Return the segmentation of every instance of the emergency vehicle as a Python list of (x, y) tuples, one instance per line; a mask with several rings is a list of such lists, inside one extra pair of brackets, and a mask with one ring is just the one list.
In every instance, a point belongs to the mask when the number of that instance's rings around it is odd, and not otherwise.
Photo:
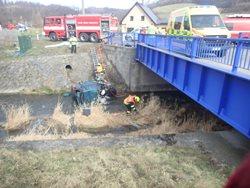
[(241, 33), (241, 37), (246, 38), (250, 38), (250, 14), (233, 14), (235, 15), (230, 15), (223, 19), (223, 20), (231, 34), (231, 37), (234, 38), (238, 38), (240, 33)]
[[(187, 36), (208, 37), (215, 38), (217, 39), (205, 40), (207, 39), (202, 40), (202, 44), (200, 47), (200, 52), (205, 53), (213, 54), (218, 57), (225, 56), (228, 46), (225, 41), (218, 40), (217, 38), (226, 38), (230, 37), (230, 33), (223, 22), (220, 14), (216, 6), (194, 6), (182, 8), (172, 12), (170, 15), (167, 31), (167, 34), (174, 35), (183, 36)], [(189, 44), (188, 46), (184, 45), (183, 50), (186, 50), (189, 54), (191, 47)]]
[(85, 42), (89, 41), (93, 42), (97, 42), (101, 39), (107, 37), (109, 32), (117, 32), (118, 28), (118, 21), (117, 17), (98, 15), (67, 15), (63, 16), (49, 16), (44, 18), (44, 28), (43, 26), (44, 35), (50, 38), (51, 41), (55, 41), (61, 39), (70, 37), (70, 35), (75, 35), (80, 41)]
[(223, 22), (220, 14), (216, 6), (189, 6), (191, 7), (187, 7), (176, 10), (172, 12), (171, 12), (167, 29), (167, 33), (170, 34), (195, 36), (206, 37), (210, 37), (225, 38), (230, 37), (230, 34), (228, 30)]

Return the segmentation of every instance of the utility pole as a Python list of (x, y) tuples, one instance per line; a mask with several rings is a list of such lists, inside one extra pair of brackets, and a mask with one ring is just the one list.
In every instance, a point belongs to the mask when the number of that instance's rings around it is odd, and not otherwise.
[(84, 0), (82, 0), (82, 13), (84, 16), (85, 13)]

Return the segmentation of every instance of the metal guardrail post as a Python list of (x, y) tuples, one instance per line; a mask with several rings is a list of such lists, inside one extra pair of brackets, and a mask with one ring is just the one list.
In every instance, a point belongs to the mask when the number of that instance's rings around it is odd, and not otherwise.
[(196, 55), (198, 44), (198, 39), (196, 38), (194, 38), (192, 42), (191, 59), (192, 57), (192, 59), (196, 57)]
[(235, 55), (233, 64), (232, 68), (232, 72), (238, 71), (237, 70), (238, 66), (239, 66), (241, 55), (243, 44), (242, 40), (240, 38), (237, 42), (236, 52)]

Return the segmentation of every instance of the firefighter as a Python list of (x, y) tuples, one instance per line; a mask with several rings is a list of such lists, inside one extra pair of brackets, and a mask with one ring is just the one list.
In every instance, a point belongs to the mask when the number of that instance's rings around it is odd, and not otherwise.
[(136, 106), (134, 106), (140, 102), (140, 97), (139, 97), (135, 95), (130, 95), (126, 98), (125, 98), (123, 102), (124, 104), (127, 108), (127, 114), (130, 114), (131, 112), (132, 111), (137, 112)]
[(104, 70), (101, 64), (99, 62), (96, 67), (96, 73), (102, 73)]
[(74, 34), (72, 34), (69, 40), (71, 48), (71, 53), (76, 53), (76, 49), (77, 43), (78, 42), (77, 39)]
[(96, 80), (99, 81), (104, 81), (105, 79), (105, 73), (104, 72), (105, 70), (99, 62), (96, 67), (95, 74), (96, 72)]

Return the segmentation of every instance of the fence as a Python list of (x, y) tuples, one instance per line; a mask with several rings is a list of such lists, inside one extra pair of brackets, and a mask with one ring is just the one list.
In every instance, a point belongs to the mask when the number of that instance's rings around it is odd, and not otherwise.
[(238, 68), (250, 70), (250, 39), (240, 38), (221, 38), (199, 37), (182, 36), (164, 35), (157, 35), (139, 34), (135, 35), (131, 38), (129, 34), (123, 33), (118, 33), (114, 34), (110, 34), (109, 40), (109, 44), (125, 46), (136, 47), (136, 43), (140, 43), (165, 50), (169, 52), (174, 52), (196, 60), (202, 62), (205, 60), (211, 63), (217, 63), (227, 65), (232, 67), (232, 71), (234, 71)]
[(22, 54), (26, 52), (27, 50), (32, 48), (32, 46), (31, 37), (26, 35), (20, 35), (22, 36), (18, 36), (19, 45), (20, 49), (20, 53)]

